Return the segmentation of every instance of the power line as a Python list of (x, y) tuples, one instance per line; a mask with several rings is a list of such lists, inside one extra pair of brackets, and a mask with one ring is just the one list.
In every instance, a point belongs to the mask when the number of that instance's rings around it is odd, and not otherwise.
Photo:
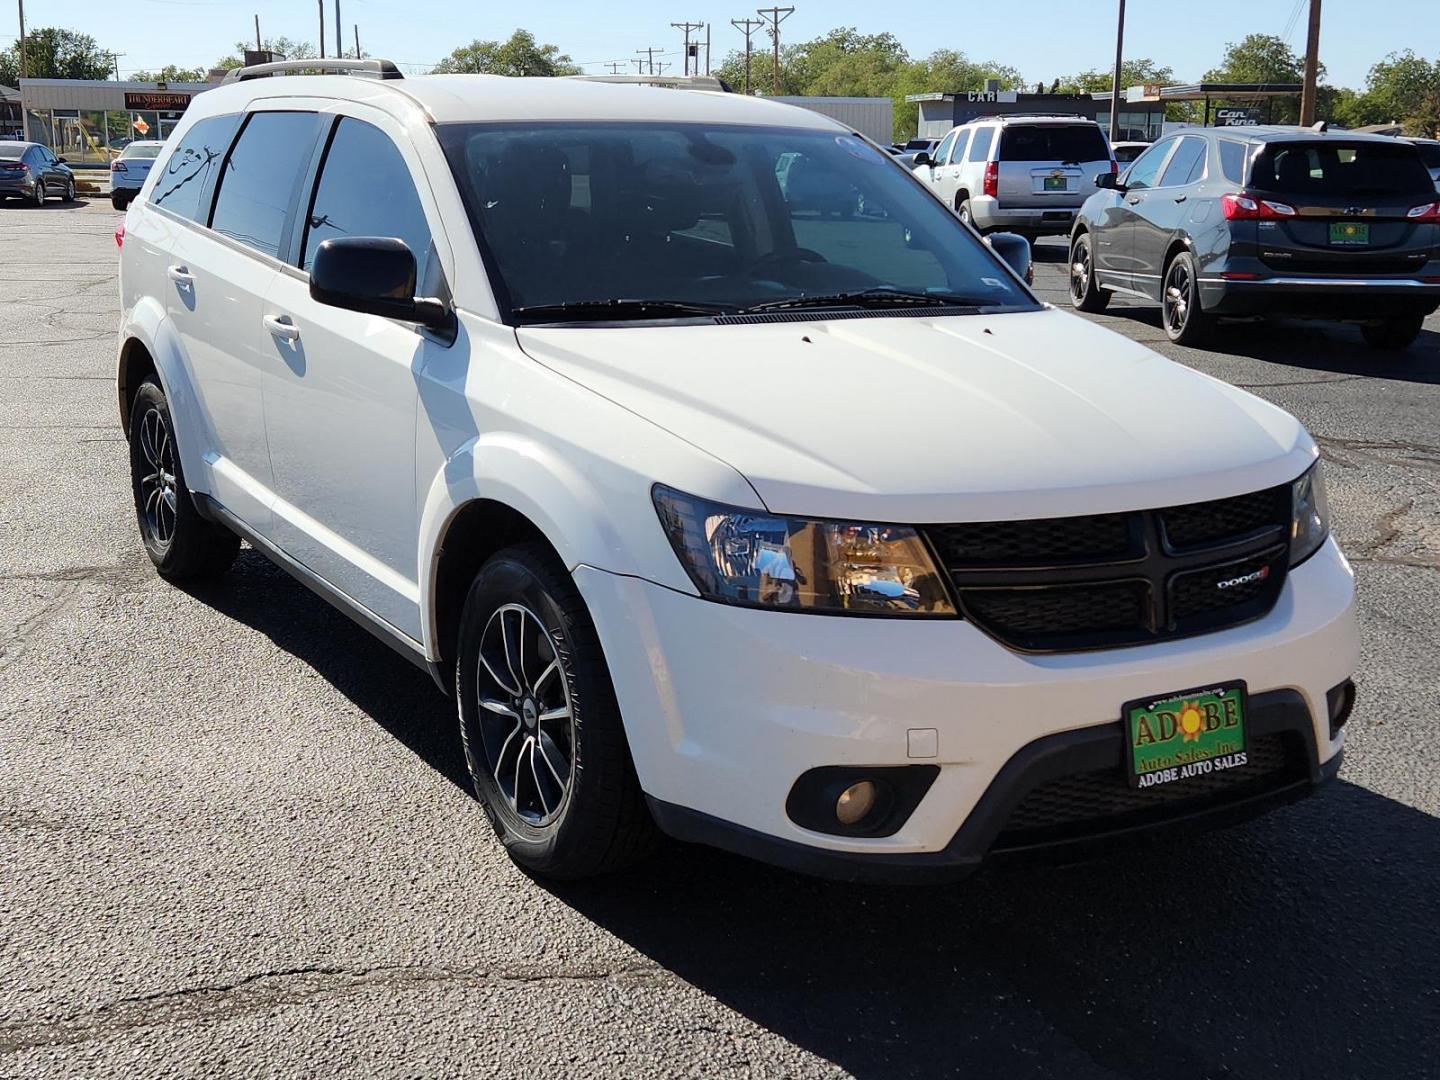
[(794, 7), (773, 7), (769, 9), (757, 9), (757, 14), (769, 22), (768, 31), (772, 38), (773, 52), (772, 95), (778, 96), (780, 92), (780, 38), (779, 25), (795, 11)]
[[(690, 75), (690, 61), (692, 54), (691, 50), (690, 35), (692, 31), (702, 28), (705, 24), (698, 22), (686, 22), (671, 22), (670, 27), (683, 30), (684, 36), (683, 54), (684, 58), (684, 74)], [(698, 69), (698, 49), (696, 55)]]
[(637, 68), (644, 74), (648, 68), (648, 74), (655, 75), (655, 58), (656, 54), (665, 55), (661, 49), (650, 47), (652, 48), (639, 49), (635, 50), (637, 54), (644, 54), (645, 60), (636, 59)]
[(743, 32), (745, 39), (745, 60), (743, 93), (747, 95), (751, 93), (751, 74), (752, 52), (751, 38), (756, 29), (763, 25), (763, 19), (730, 19), (731, 25)]

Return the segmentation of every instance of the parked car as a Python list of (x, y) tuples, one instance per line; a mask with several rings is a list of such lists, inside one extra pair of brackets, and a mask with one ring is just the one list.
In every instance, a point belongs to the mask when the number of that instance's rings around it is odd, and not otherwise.
[(139, 191), (164, 143), (157, 140), (135, 140), (128, 143), (122, 152), (111, 164), (111, 205), (118, 210), (124, 210)]
[(1150, 146), (1151, 142), (1137, 141), (1119, 141), (1111, 144), (1112, 157), (1118, 165), (1123, 166), (1133, 161)]
[(1438, 190), (1440, 190), (1440, 140), (1413, 138), (1405, 140), (1416, 147), (1422, 162), (1427, 169)]
[(1424, 317), (1440, 306), (1440, 200), (1415, 148), (1394, 138), (1286, 127), (1190, 130), (1159, 140), (1117, 178), (1101, 175), (1100, 189), (1086, 203), (1072, 233), (1070, 286), (1073, 305), (1085, 311), (1101, 311), (1114, 291), (1160, 302), (1166, 334), (1174, 341), (1189, 344), (1201, 340), (1217, 316), (1280, 315), (1359, 322), (1367, 342), (1377, 348), (1404, 349), (1418, 337)]
[[(820, 114), (755, 97), (555, 79), (403, 78), (387, 61), (307, 60), (292, 69), (362, 69), (372, 76), (237, 73), (193, 101), (121, 226), (118, 398), (141, 541), (161, 576), (175, 581), (223, 573), (243, 539), (424, 669), (456, 700), (467, 769), (512, 858), (536, 874), (576, 878), (639, 858), (658, 831), (840, 878), (959, 876), (991, 855), (1246, 816), (1308, 793), (1338, 770), (1358, 653), (1352, 572), (1330, 535), (1316, 444), (1288, 413), (1037, 300), (1009, 264), (961, 222), (882, 152)], [(858, 222), (792, 210), (776, 167), (801, 154), (826, 190), (854, 189), (885, 216)]]
[(1076, 212), (1094, 188), (1094, 177), (1117, 170), (1103, 132), (1094, 121), (1077, 117), (1022, 114), (987, 118), (956, 127), (942, 139), (934, 154), (916, 159), (928, 167), (917, 171), (939, 198), (980, 231), (1004, 230), (1033, 238), (1069, 233)]
[(21, 198), (37, 206), (43, 206), (45, 199), (58, 196), (66, 201), (74, 201), (76, 195), (75, 178), (64, 157), (58, 157), (47, 147), (38, 143), (18, 141), (0, 141), (0, 202), (11, 197)]

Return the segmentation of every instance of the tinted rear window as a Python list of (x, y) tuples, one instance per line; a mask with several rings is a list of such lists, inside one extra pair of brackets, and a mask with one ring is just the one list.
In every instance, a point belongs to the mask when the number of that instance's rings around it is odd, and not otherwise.
[(1218, 146), (1222, 171), (1226, 179), (1235, 184), (1242, 184), (1246, 151), (1246, 145), (1230, 140), (1223, 139), (1218, 141)]
[(1428, 144), (1416, 144), (1416, 148), (1423, 164), (1428, 168), (1435, 168), (1440, 167), (1440, 143), (1432, 143)]
[(7, 144), (0, 141), (0, 159), (7, 160), (18, 160), (28, 148), (27, 144), (19, 143)]
[(1412, 145), (1404, 144), (1370, 143), (1297, 143), (1270, 144), (1258, 155), (1252, 168), (1250, 186), (1261, 190), (1295, 196), (1330, 197), (1372, 197), (1432, 193), (1435, 186)]
[(153, 159), (157, 157), (162, 147), (160, 144), (141, 145), (137, 144), (131, 144), (125, 148), (120, 156), (124, 159)]
[(999, 156), (1000, 161), (1089, 162), (1109, 159), (1108, 147), (1097, 125), (1023, 125), (1006, 127), (1002, 133)]
[(204, 223), (209, 211), (208, 202), (201, 206), (201, 196), (218, 168), (240, 119), (238, 113), (202, 119), (192, 126), (161, 167), (161, 174), (151, 194), (151, 203), (187, 218)]

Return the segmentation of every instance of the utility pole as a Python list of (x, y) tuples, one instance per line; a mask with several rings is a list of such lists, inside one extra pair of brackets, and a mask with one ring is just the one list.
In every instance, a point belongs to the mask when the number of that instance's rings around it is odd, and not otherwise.
[(711, 73), (711, 24), (707, 22), (705, 27), (706, 31), (705, 48), (705, 73), (708, 77)]
[(254, 15), (256, 39), (256, 51), (263, 51), (263, 45), (261, 37), (260, 24), (258, 13)]
[(1112, 81), (1112, 92), (1109, 137), (1112, 144), (1119, 140), (1119, 117), (1120, 113), (1124, 31), (1126, 0), (1119, 0), (1115, 62)]
[(114, 52), (110, 52), (109, 54), (112, 58), (112, 62), (114, 66), (115, 79), (118, 83), (120, 80), (120, 70), (118, 64), (119, 57), (126, 55)]
[(690, 74), (690, 63), (691, 51), (690, 37), (691, 31), (700, 29), (703, 25), (702, 23), (672, 22), (670, 27), (683, 30), (684, 36), (683, 54), (684, 58), (684, 71), (686, 75)]
[(324, 0), (317, 0), (317, 4), (319, 16), (319, 55), (322, 59), (326, 57), (326, 20), (324, 8)]
[(341, 20), (341, 11), (340, 0), (335, 0), (335, 54), (337, 58), (343, 58), (343, 24)]
[(1312, 126), (1316, 121), (1318, 64), (1321, 11), (1321, 0), (1310, 0), (1308, 28), (1299, 121), (1301, 126)]
[(670, 66), (673, 66), (671, 62), (660, 61), (654, 65), (657, 70), (652, 71), (651, 74), (656, 74), (663, 75), (666, 68)]
[[(605, 66), (609, 67), (611, 75), (616, 75), (620, 74), (622, 69), (628, 67), (625, 61), (616, 61), (614, 62), (605, 62)], [(640, 63), (638, 60), (634, 62), (638, 65)]]
[(644, 53), (646, 58), (644, 61), (636, 60), (637, 65), (641, 67), (643, 72), (648, 67), (648, 74), (655, 75), (655, 54), (663, 51), (653, 47), (649, 48), (636, 50), (637, 54)]
[(749, 95), (751, 91), (752, 34), (763, 24), (763, 20), (746, 18), (742, 20), (738, 19), (730, 20), (732, 25), (743, 33), (745, 37), (745, 69), (743, 93)]
[(353, 24), (354, 40), (356, 59), (358, 60), (363, 58), (361, 53), (360, 44), (358, 36), (358, 24)]
[(773, 51), (772, 94), (778, 96), (780, 92), (780, 38), (779, 25), (795, 11), (794, 7), (773, 7), (769, 9), (757, 9), (757, 14), (769, 22), (768, 33), (772, 36)]
[[(23, 0), (18, 0), (20, 37), (19, 41), (20, 75), (22, 79), (28, 77), (26, 34)], [(28, 129), (28, 110), (21, 108), (22, 139), (29, 142)]]

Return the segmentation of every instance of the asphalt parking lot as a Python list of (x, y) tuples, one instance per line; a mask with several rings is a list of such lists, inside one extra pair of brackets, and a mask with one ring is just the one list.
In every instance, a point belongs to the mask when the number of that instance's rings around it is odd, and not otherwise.
[[(0, 1077), (348, 1076), (690, 1076), (1423, 1077), (1440, 1069), (1440, 330), (1439, 318), (1406, 354), (1370, 352), (1353, 329), (1302, 325), (1226, 327), (1212, 352), (1170, 347), (1153, 311), (1120, 303), (1097, 321), (1297, 413), (1325, 450), (1336, 532), (1359, 572), (1364, 656), (1342, 778), (1316, 798), (1232, 830), (1076, 866), (997, 870), (939, 890), (858, 888), (813, 881), (702, 849), (671, 847), (640, 871), (583, 886), (544, 887), (511, 868), (468, 792), (453, 712), (428, 679), (249, 551), (221, 583), (181, 592), (154, 576), (137, 539), (113, 389), (116, 213), (101, 201), (0, 212)], [(1064, 304), (1064, 247), (1042, 243), (1036, 283), (1045, 299)], [(1198, 440), (1179, 402), (1161, 437)]]

